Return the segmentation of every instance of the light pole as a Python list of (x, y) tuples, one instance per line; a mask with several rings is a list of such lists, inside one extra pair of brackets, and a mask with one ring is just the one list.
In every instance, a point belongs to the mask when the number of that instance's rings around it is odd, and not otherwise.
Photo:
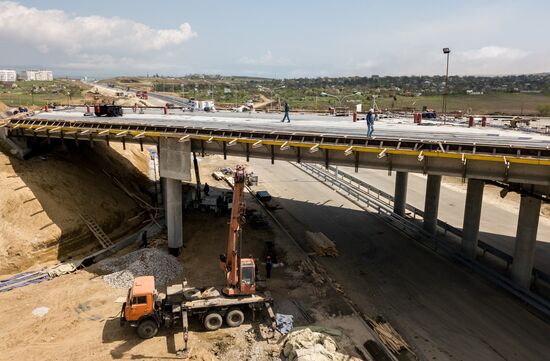
[(342, 96), (338, 96), (326, 93), (327, 92), (322, 92), (321, 91), (320, 96), (332, 97), (338, 100), (340, 107), (342, 107), (342, 103), (344, 99), (358, 95), (362, 95), (361, 94), (360, 92), (354, 92), (354, 93)]
[(443, 53), (447, 55), (446, 64), (446, 65), (445, 88), (443, 98), (443, 105), (442, 110), (443, 114), (444, 124), (446, 123), (447, 109), (447, 105), (448, 85), (448, 78), (449, 60), (450, 48), (443, 48)]
[(263, 86), (259, 86), (262, 88), (269, 90), (270, 94), (270, 112), (272, 112), (273, 96), (273, 92), (274, 90), (286, 88), (285, 84), (284, 86), (283, 84), (282, 86), (274, 88), (270, 88)]
[[(214, 86), (212, 82), (207, 80), (204, 80), (204, 81), (207, 85), (207, 95), (210, 95), (213, 101), (215, 101), (214, 90)], [(209, 87), (209, 91), (208, 89)]]

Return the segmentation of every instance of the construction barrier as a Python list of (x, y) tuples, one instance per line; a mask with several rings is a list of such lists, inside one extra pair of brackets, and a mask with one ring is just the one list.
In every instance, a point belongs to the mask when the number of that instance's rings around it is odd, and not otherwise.
[(422, 113), (416, 113), (417, 118), (417, 122), (415, 123), (419, 124), (423, 124), (422, 123), (423, 116)]

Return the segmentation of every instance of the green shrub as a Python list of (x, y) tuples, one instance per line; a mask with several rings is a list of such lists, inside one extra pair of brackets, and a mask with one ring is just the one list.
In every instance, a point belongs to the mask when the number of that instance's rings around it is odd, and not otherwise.
[(550, 116), (550, 104), (541, 104), (537, 106), (537, 110), (541, 116)]

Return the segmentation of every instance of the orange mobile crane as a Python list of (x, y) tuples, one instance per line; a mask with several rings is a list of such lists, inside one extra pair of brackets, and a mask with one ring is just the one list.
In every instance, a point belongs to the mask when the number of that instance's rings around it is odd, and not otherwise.
[(242, 242), (242, 225), (245, 221), (245, 217), (244, 188), (247, 175), (244, 166), (238, 165), (235, 170), (233, 192), (233, 205), (231, 215), (227, 245), (227, 253), (220, 256), (220, 268), (226, 272), (226, 286), (223, 290), (223, 293), (228, 296), (247, 295), (255, 294), (256, 288), (255, 262), (253, 258), (241, 258), (237, 248)]
[(200, 289), (188, 287), (186, 283), (168, 286), (165, 294), (160, 293), (156, 290), (153, 276), (136, 277), (132, 286), (122, 307), (121, 316), (121, 325), (127, 323), (136, 328), (139, 336), (146, 339), (155, 336), (161, 326), (170, 327), (177, 323), (181, 322), (183, 327), (185, 346), (181, 351), (187, 349), (188, 331), (188, 316), (198, 316), (205, 328), (210, 331), (220, 328), (224, 320), (227, 326), (236, 327), (244, 323), (246, 310), (252, 310), (253, 318), (256, 310), (266, 309), (271, 322), (271, 327), (275, 327), (275, 316), (272, 308), (273, 300), (266, 294), (259, 294), (256, 290), (256, 275), (254, 258), (240, 258), (240, 248), (242, 237), (242, 226), (245, 220), (244, 186), (247, 176), (244, 166), (237, 166), (234, 176), (234, 184), (233, 201), (227, 246), (227, 255), (220, 255), (220, 266), (225, 272), (226, 286), (220, 290), (210, 287)]

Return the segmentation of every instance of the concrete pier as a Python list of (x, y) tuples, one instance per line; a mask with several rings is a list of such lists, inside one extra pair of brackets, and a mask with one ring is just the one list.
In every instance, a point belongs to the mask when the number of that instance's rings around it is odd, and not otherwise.
[(482, 206), (484, 186), (484, 181), (476, 179), (468, 179), (466, 201), (465, 206), (463, 223), (462, 250), (465, 255), (471, 259), (475, 259), (477, 252), (478, 239)]
[(408, 176), (408, 172), (396, 172), (395, 186), (394, 203), (394, 213), (395, 213), (401, 216), (405, 216), (406, 206), (407, 190)]
[(166, 213), (166, 219), (168, 242), (169, 253), (175, 256), (179, 256), (183, 243), (183, 229), (182, 186), (182, 181), (169, 178), (165, 178), (165, 191), (166, 197), (165, 201)]
[(428, 232), (435, 235), (437, 228), (438, 212), (440, 191), (442, 176), (438, 175), (428, 175), (427, 180), (426, 193), (425, 198), (424, 217), (423, 228)]
[(162, 181), (163, 191), (163, 203), (165, 208), (169, 253), (175, 256), (179, 256), (183, 245), (183, 217), (182, 190), (182, 181), (191, 181), (191, 146), (189, 141), (180, 142), (175, 139), (165, 138), (161, 138), (159, 149), (159, 168)]
[(541, 204), (541, 200), (522, 194), (521, 199), (515, 245), (514, 256), (512, 267), (512, 280), (518, 284), (521, 288), (529, 289), (531, 282), (532, 272), (535, 253), (535, 249)]

